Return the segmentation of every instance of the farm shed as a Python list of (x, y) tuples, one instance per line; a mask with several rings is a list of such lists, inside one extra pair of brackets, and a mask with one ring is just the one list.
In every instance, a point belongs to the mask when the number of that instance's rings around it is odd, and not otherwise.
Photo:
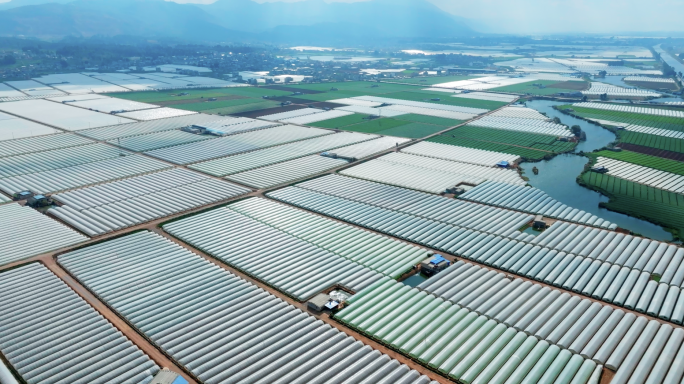
[(484, 384), (489, 383), (519, 382), (532, 383), (587, 383), (597, 364), (565, 349), (548, 343), (472, 311), (389, 279), (385, 278), (350, 298), (346, 307), (334, 316), (337, 320), (395, 349), (459, 382)]
[(160, 172), (54, 195), (54, 199), (64, 205), (49, 210), (48, 213), (58, 218), (91, 236), (99, 235), (139, 224), (248, 193), (249, 189), (211, 178), (183, 169), (175, 169)]
[(457, 146), (423, 141), (405, 148), (400, 152), (416, 155), (436, 158), (440, 159), (492, 167), (497, 165), (501, 161), (506, 161), (513, 164), (521, 158), (516, 155)]
[[(379, 383), (436, 384), (428, 378), (316, 319), (278, 298), (165, 239), (149, 232), (141, 232), (68, 253), (59, 257), (59, 262), (153, 342), (204, 382), (237, 381), (256, 382), (260, 380), (274, 384), (303, 383), (332, 379), (342, 381), (355, 377), (366, 377)], [(147, 289), (131, 291), (123, 296), (119, 287), (138, 283), (145, 280)], [(264, 342), (271, 348), (263, 349)], [(169, 296), (169, 288), (175, 293)]]
[(23, 207), (15, 203), (0, 205), (0, 227), (4, 229), (6, 234), (0, 241), (0, 265), (6, 264), (29, 257), (52, 251), (86, 241), (87, 237), (29, 207)]
[(458, 198), (475, 202), (524, 212), (532, 214), (539, 214), (548, 217), (602, 228), (615, 229), (617, 225), (581, 210), (570, 207), (554, 199), (541, 190), (531, 187), (519, 186), (491, 181), (483, 183), (459, 196)]
[(33, 263), (0, 273), (0, 289), (3, 293), (3, 301), (0, 307), (0, 321), (3, 325), (3, 336), (0, 340), (0, 351), (25, 381), (30, 384), (67, 383), (148, 383), (160, 368), (145, 354), (59, 278), (41, 264)]
[(290, 125), (276, 127), (249, 132), (203, 141), (154, 150), (146, 152), (148, 155), (178, 164), (187, 164), (236, 154), (301, 140), (314, 137), (333, 134), (332, 131), (315, 128), (307, 128)]
[(172, 168), (172, 166), (157, 160), (138, 155), (131, 155), (58, 169), (17, 176), (8, 177), (0, 180), (0, 189), (10, 195), (27, 190), (37, 193), (48, 194), (105, 182)]

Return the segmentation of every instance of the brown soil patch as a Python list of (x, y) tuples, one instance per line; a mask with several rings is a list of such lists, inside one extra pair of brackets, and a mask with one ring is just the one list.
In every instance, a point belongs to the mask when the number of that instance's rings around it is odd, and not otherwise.
[(256, 118), (262, 116), (278, 113), (296, 110), (306, 108), (306, 106), (302, 105), (288, 105), (288, 106), (272, 108), (264, 109), (233, 114), (230, 116), (241, 117)]
[(587, 82), (571, 81), (563, 81), (565, 82), (560, 82), (546, 86), (548, 87), (546, 88), (566, 89), (571, 90), (577, 90), (579, 91), (588, 89), (589, 85)]
[(299, 92), (303, 94), (314, 94), (325, 93), (322, 91), (296, 88), (278, 85), (273, 85), (269, 86), (261, 87), (262, 88), (277, 90), (292, 92)]
[[(158, 102), (153, 103), (161, 106), (167, 106), (183, 104), (191, 104), (198, 103), (207, 102), (209, 98), (205, 97), (205, 98), (188, 99), (180, 100), (173, 100)], [(216, 97), (216, 101), (227, 100), (242, 99), (249, 98), (244, 96), (234, 95), (230, 95), (228, 96)]]
[(285, 96), (281, 96), (279, 97), (271, 97), (267, 100), (277, 101), (280, 102), (284, 102), (288, 101), (294, 104), (309, 104), (317, 102), (313, 100), (309, 100), (301, 98)]
[(311, 107), (323, 109), (324, 108), (328, 108), (332, 109), (345, 106), (347, 105), (328, 102), (316, 102), (308, 105), (312, 106)]
[(619, 147), (630, 151), (663, 158), (684, 162), (684, 153), (682, 153), (671, 151), (654, 148), (645, 146), (638, 145), (625, 143), (620, 143)]

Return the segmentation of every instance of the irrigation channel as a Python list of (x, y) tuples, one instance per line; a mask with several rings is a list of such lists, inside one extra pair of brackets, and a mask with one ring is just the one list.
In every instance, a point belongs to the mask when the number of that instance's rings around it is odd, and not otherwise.
[[(579, 125), (586, 134), (587, 140), (578, 144), (574, 153), (559, 155), (548, 161), (521, 164), (523, 175), (529, 178), (529, 184), (544, 191), (552, 197), (570, 206), (580, 209), (617, 224), (619, 227), (627, 229), (653, 239), (667, 241), (672, 240), (672, 235), (661, 227), (646, 221), (598, 207), (599, 203), (609, 201), (608, 197), (579, 185), (575, 179), (583, 172), (585, 166), (588, 162), (588, 158), (579, 154), (579, 152), (591, 152), (606, 146), (615, 140), (616, 136), (610, 131), (581, 119), (565, 115), (552, 107), (565, 103), (545, 100), (534, 100), (526, 102), (527, 106), (547, 115), (552, 118), (557, 116), (563, 124), (570, 126)], [(534, 175), (532, 171), (533, 165), (539, 169), (539, 175)]]

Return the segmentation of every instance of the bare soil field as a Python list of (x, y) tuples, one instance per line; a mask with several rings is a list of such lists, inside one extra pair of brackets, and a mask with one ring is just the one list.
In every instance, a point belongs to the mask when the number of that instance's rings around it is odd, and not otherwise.
[(306, 106), (300, 105), (288, 105), (288, 106), (272, 108), (258, 110), (245, 112), (241, 113), (233, 114), (230, 116), (241, 117), (256, 118), (262, 116), (284, 112), (296, 110), (306, 108)]
[(671, 151), (633, 144), (621, 143), (620, 146), (622, 148), (630, 151), (663, 158), (670, 159), (678, 161), (684, 161), (684, 153), (680, 153)]

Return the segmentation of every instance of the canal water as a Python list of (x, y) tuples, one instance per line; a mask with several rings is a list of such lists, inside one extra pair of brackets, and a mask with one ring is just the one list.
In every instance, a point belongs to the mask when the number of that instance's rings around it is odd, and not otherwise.
[[(574, 153), (559, 155), (550, 160), (533, 163), (521, 163), (523, 175), (529, 178), (529, 184), (544, 191), (552, 197), (572, 207), (580, 209), (617, 224), (620, 228), (625, 228), (650, 238), (658, 240), (672, 240), (672, 235), (661, 227), (646, 221), (598, 207), (599, 203), (609, 201), (608, 197), (579, 185), (576, 180), (588, 162), (588, 158), (579, 154), (579, 152), (590, 152), (604, 147), (616, 140), (616, 136), (611, 132), (598, 126), (574, 117), (566, 115), (554, 109), (553, 106), (564, 104), (560, 102), (541, 100), (535, 100), (526, 102), (527, 106), (545, 114), (551, 118), (558, 117), (563, 124), (570, 126), (579, 125), (587, 136), (587, 140), (579, 143)], [(531, 171), (535, 165), (539, 170), (539, 175), (534, 175)]]

